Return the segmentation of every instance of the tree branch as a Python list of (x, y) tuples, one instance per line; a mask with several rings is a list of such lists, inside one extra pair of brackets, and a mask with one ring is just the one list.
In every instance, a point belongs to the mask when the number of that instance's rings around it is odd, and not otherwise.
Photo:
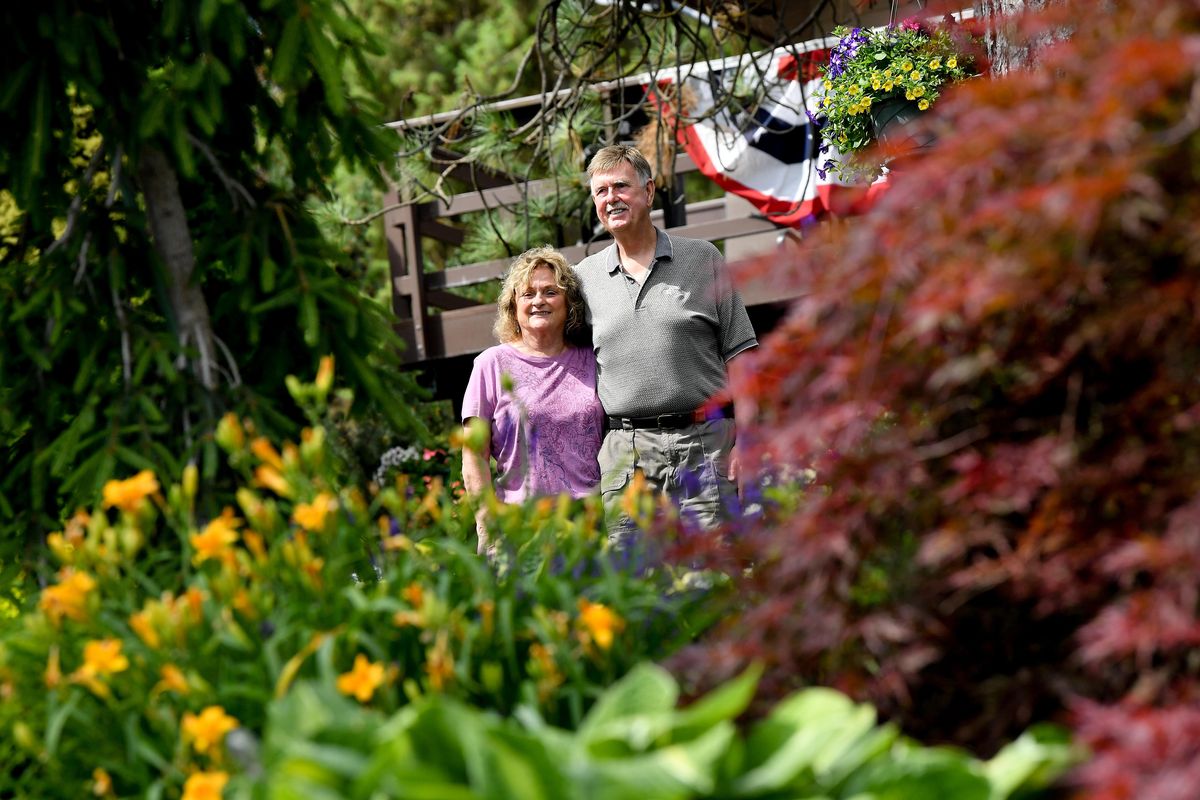
[(207, 303), (201, 290), (193, 281), (195, 253), (175, 171), (162, 151), (152, 146), (147, 146), (140, 155), (138, 167), (139, 181), (145, 200), (152, 238), (165, 267), (170, 311), (175, 320), (182, 357), (188, 342), (194, 342), (199, 358), (190, 366), (203, 387), (211, 391), (217, 388), (217, 372), (214, 360), (213, 336)]

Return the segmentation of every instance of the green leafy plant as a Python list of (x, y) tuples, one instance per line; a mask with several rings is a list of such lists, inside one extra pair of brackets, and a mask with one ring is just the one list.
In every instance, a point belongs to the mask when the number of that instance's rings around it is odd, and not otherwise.
[[(830, 146), (843, 154), (859, 153), (873, 143), (875, 134), (870, 116), (872, 108), (889, 99), (900, 98), (914, 102), (920, 111), (927, 110), (938, 97), (943, 86), (970, 76), (973, 61), (968, 49), (945, 28), (931, 29), (923, 23), (910, 19), (894, 27), (872, 29), (837, 27), (833, 33), (840, 39), (831, 51), (829, 64), (821, 69), (825, 78), (818, 92), (818, 117), (823, 117), (821, 131), (827, 150)], [(839, 172), (847, 168), (836, 159), (828, 159), (822, 168)]]
[(340, 698), (328, 684), (308, 683), (271, 707), (262, 749), (261, 778), (233, 781), (231, 797), (519, 797), (525, 800), (685, 800), (689, 798), (851, 798), (936, 797), (951, 800), (1001, 800), (1011, 797), (1033, 798), (1081, 755), (1060, 730), (1050, 727), (1033, 728), (986, 762), (954, 749), (925, 747), (901, 735), (893, 724), (877, 724), (875, 709), (829, 689), (805, 689), (781, 701), (768, 717), (744, 731), (734, 722), (753, 696), (759, 671), (752, 669), (685, 708), (678, 708), (679, 687), (668, 672), (642, 663), (604, 693), (574, 732), (549, 725), (531, 708), (508, 719), (445, 697), (426, 697), (389, 718)]

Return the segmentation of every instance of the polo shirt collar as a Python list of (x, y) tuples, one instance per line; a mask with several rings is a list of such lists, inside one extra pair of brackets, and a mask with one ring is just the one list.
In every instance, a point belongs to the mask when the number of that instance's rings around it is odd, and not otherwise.
[[(669, 236), (663, 230), (655, 228), (656, 232), (656, 245), (654, 257), (654, 263), (664, 259), (673, 261), (672, 248)], [(617, 245), (615, 241), (608, 250), (607, 263), (607, 271), (610, 275), (615, 274), (620, 265)]]

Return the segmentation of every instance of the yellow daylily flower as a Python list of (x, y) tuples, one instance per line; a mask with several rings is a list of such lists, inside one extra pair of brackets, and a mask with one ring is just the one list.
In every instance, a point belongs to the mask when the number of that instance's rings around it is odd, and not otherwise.
[(96, 582), (88, 573), (75, 570), (71, 568), (64, 568), (59, 574), (59, 583), (43, 589), (39, 601), (39, 608), (57, 625), (65, 617), (78, 621), (85, 620), (87, 615), (86, 606), (87, 597), (96, 588)]
[(182, 721), (182, 728), (184, 739), (190, 742), (197, 753), (207, 754), (219, 747), (227, 733), (238, 727), (238, 720), (227, 714), (222, 706), (207, 706), (198, 716), (189, 712), (184, 714)]
[(84, 647), (84, 663), (79, 670), (80, 675), (95, 677), (110, 675), (126, 670), (129, 666), (128, 658), (122, 653), (123, 644), (120, 640), (112, 638), (88, 641)]
[(228, 774), (223, 771), (216, 771), (206, 772), (202, 771), (194, 773), (186, 780), (181, 800), (221, 800), (222, 792), (228, 780)]
[(292, 487), (282, 475), (277, 468), (266, 464), (262, 464), (256, 468), (254, 478), (255, 484), (270, 489), (277, 494), (283, 497), (292, 497)]
[(283, 465), (282, 458), (272, 444), (264, 437), (257, 437), (251, 443), (250, 450), (260, 461), (273, 467), (278, 470), (283, 470)]
[(151, 692), (156, 695), (169, 691), (182, 695), (189, 693), (190, 687), (185, 675), (176, 665), (169, 663), (163, 665), (160, 669), (160, 680)]
[(237, 528), (242, 524), (240, 519), (234, 517), (233, 508), (226, 506), (221, 515), (209, 522), (201, 533), (190, 534), (189, 540), (194, 551), (192, 563), (198, 565), (206, 560), (220, 558), (238, 538)]
[(586, 629), (591, 638), (600, 649), (607, 650), (612, 646), (615, 634), (624, 628), (624, 620), (604, 604), (590, 602), (585, 598), (580, 598), (578, 602), (580, 613), (580, 620)]
[(384, 682), (384, 664), (371, 662), (366, 656), (360, 653), (356, 655), (353, 667), (350, 671), (342, 674), (337, 678), (336, 685), (339, 692), (354, 697), (361, 703), (368, 703), (378, 687)]
[(153, 472), (149, 470), (143, 470), (132, 477), (124, 480), (110, 480), (103, 486), (103, 506), (107, 508), (115, 506), (124, 511), (134, 512), (140, 509), (144, 502), (145, 498), (159, 491), (160, 486)]
[(312, 532), (320, 532), (324, 530), (328, 513), (337, 509), (338, 505), (336, 498), (328, 492), (321, 491), (311, 503), (298, 503), (295, 507), (292, 518), (295, 522), (305, 529)]
[(129, 622), (131, 628), (146, 645), (152, 649), (158, 649), (161, 645), (161, 638), (150, 617), (150, 613), (145, 609), (132, 613)]

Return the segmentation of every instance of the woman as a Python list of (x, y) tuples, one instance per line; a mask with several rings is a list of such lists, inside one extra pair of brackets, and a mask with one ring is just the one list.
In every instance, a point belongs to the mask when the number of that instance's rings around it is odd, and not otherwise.
[[(487, 424), (488, 435), (483, 449), (463, 448), (463, 483), (469, 495), (480, 496), (492, 484), (500, 502), (519, 503), (530, 497), (567, 493), (577, 498), (592, 493), (600, 481), (597, 457), (602, 436), (603, 411), (596, 394), (596, 365), (585, 327), (585, 310), (578, 279), (564, 257), (549, 246), (529, 250), (515, 259), (500, 291), (494, 334), (500, 343), (476, 357), (461, 409), (464, 426), (476, 418)], [(476, 516), (480, 553), (489, 551), (484, 506)], [(495, 476), (489, 464), (495, 458)]]

